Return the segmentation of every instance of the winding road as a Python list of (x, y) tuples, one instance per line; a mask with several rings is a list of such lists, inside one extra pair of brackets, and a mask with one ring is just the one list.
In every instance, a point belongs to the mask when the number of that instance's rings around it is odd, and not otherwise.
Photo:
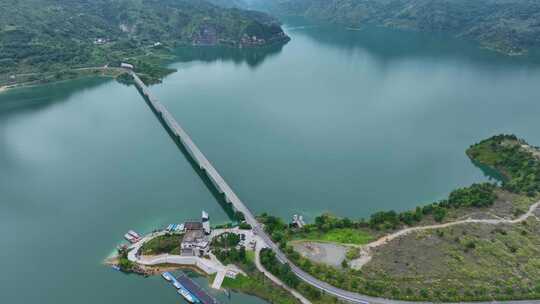
[[(307, 283), (317, 288), (348, 302), (365, 304), (369, 303), (374, 304), (409, 304), (413, 303), (430, 304), (433, 302), (416, 302), (395, 300), (373, 297), (352, 292), (337, 288), (329, 284), (315, 278), (288, 261), (287, 257), (281, 256), (280, 260), (284, 259), (291, 267), (297, 276)], [(515, 219), (467, 219), (441, 224), (406, 228), (394, 233), (381, 238), (364, 246), (371, 249), (383, 245), (392, 240), (413, 232), (436, 229), (471, 223), (495, 225), (500, 224), (516, 224), (524, 221), (533, 215), (540, 204), (540, 200), (532, 205), (526, 213)], [(470, 302), (483, 304), (492, 303), (521, 304), (529, 303), (540, 304), (540, 300), (524, 300), (520, 301), (499, 301), (477, 302)], [(271, 240), (266, 240), (267, 243), (277, 247)], [(283, 255), (279, 248), (273, 248), (276, 253), (278, 252)]]

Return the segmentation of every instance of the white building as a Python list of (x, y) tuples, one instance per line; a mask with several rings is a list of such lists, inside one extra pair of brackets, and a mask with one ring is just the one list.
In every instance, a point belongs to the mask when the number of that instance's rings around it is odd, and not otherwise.
[(208, 253), (210, 245), (209, 238), (204, 232), (202, 222), (195, 221), (193, 222), (187, 222), (184, 224), (185, 232), (181, 245), (182, 255), (191, 255), (202, 256)]
[(209, 215), (208, 214), (206, 211), (202, 211), (202, 223), (203, 229), (206, 235), (210, 235), (211, 231), (209, 219)]
[(134, 68), (134, 66), (130, 64), (122, 62), (120, 65), (121, 68), (124, 68), (133, 70)]

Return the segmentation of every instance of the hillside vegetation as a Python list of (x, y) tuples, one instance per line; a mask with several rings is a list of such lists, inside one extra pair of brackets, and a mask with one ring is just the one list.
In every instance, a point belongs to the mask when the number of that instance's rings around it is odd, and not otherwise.
[(286, 15), (299, 15), (354, 27), (360, 27), (367, 24), (424, 31), (447, 31), (458, 37), (464, 37), (478, 41), (483, 46), (508, 54), (521, 54), (532, 48), (540, 46), (540, 2), (535, 0), (386, 0), (266, 0), (265, 8), (276, 13)]
[(275, 19), (263, 13), (232, 8), (224, 8), (202, 0), (9, 0), (0, 1), (0, 84), (40, 79), (44, 73), (59, 72), (68, 69), (109, 65), (116, 65), (121, 61), (136, 62), (140, 59), (146, 63), (156, 64), (170, 48), (185, 45), (224, 45), (234, 47), (249, 47), (263, 45), (288, 39)]
[[(326, 214), (316, 217), (315, 222), (299, 229), (286, 224), (279, 218), (264, 213), (258, 218), (264, 225), (264, 229), (288, 256), (293, 263), (317, 278), (339, 288), (368, 295), (387, 298), (441, 302), (478, 301), (520, 299), (537, 299), (540, 295), (540, 276), (538, 255), (540, 251), (538, 212), (524, 221), (513, 223), (508, 221), (523, 215), (538, 199), (540, 192), (540, 150), (513, 135), (497, 135), (473, 145), (467, 151), (467, 155), (478, 164), (491, 167), (506, 178), (501, 185), (486, 183), (476, 184), (452, 191), (446, 199), (408, 211), (383, 211), (372, 214), (368, 220), (341, 218)], [(475, 219), (507, 220), (498, 224), (467, 223), (451, 226), (440, 225), (432, 229), (416, 230), (373, 247), (363, 247), (364, 252), (351, 250), (341, 267), (318, 261), (295, 249), (293, 242), (300, 240), (331, 242), (342, 245), (363, 244), (408, 227), (428, 227), (439, 222), (449, 223), (470, 218)], [(272, 273), (279, 276), (292, 287), (301, 290), (296, 280), (290, 278), (290, 272), (287, 268), (275, 269), (272, 261), (266, 265)], [(371, 251), (371, 259), (360, 268), (354, 266), (354, 260)]]
[(476, 162), (486, 165), (502, 173), (506, 179), (503, 183), (503, 187), (512, 192), (527, 194), (529, 196), (533, 196), (540, 191), (540, 161), (538, 158), (538, 151), (513, 135), (500, 135), (484, 140), (477, 144), (471, 146), (467, 151), (467, 155)]

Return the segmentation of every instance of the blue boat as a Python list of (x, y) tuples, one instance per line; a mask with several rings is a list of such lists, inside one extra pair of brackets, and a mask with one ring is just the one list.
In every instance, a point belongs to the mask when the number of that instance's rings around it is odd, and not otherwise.
[(184, 297), (184, 299), (190, 303), (200, 303), (197, 299), (186, 290), (183, 288), (182, 288), (178, 290), (178, 293)]
[(168, 281), (171, 282), (172, 280), (176, 281), (177, 280), (173, 278), (175, 277), (170, 273), (168, 272), (164, 272), (162, 275), (163, 278)]

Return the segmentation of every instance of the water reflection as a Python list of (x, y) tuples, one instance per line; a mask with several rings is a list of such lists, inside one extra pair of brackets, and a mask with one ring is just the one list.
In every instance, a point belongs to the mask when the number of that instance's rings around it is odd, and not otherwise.
[(481, 171), (490, 181), (495, 182), (499, 184), (507, 180), (508, 179), (497, 171), (490, 167), (472, 160), (471, 159), (471, 163), (477, 168), (481, 170)]
[(442, 32), (420, 32), (405, 30), (401, 30), (372, 26), (366, 26), (359, 28), (347, 28), (337, 25), (331, 25), (297, 17), (284, 18), (286, 24), (285, 31), (293, 37), (298, 36), (306, 37), (318, 43), (337, 48), (345, 53), (352, 54), (360, 50), (366, 51), (381, 61), (387, 62), (405, 59), (457, 60), (469, 63), (496, 66), (518, 65), (538, 67), (540, 63), (540, 52), (536, 50), (531, 50), (528, 55), (520, 56), (509, 56), (493, 51), (482, 48), (477, 42), (455, 38), (451, 34)]
[(281, 52), (285, 44), (281, 43), (263, 47), (251, 48), (242, 48), (244, 49), (225, 47), (185, 47), (177, 49), (174, 54), (178, 56), (178, 61), (182, 62), (197, 61), (207, 62), (222, 61), (231, 61), (237, 64), (246, 63), (249, 67), (254, 68), (258, 67), (267, 59), (277, 55)]
[[(39, 111), (51, 105), (63, 102), (69, 100), (72, 95), (97, 87), (110, 80), (101, 78), (82, 78), (84, 79), (72, 80), (45, 85), (41, 85), (29, 88), (12, 89), (4, 93), (0, 94), (0, 118), (8, 117), (15, 114), (19, 115), (31, 111)], [(4, 122), (0, 119), (0, 123)]]

